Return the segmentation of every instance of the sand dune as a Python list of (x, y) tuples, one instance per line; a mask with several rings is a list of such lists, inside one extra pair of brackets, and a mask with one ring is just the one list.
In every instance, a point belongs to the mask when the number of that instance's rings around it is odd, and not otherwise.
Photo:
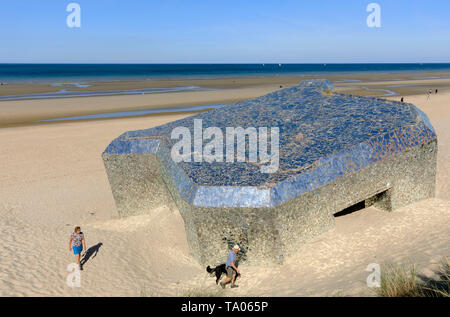
[[(181, 118), (184, 114), (173, 114), (168, 116), (128, 118), (117, 120), (87, 121), (0, 129), (0, 255), (0, 296), (154, 296), (183, 295), (192, 290), (212, 291), (216, 289), (214, 281), (189, 254), (183, 222), (178, 210), (165, 207), (149, 211), (148, 215), (119, 219), (114, 204), (100, 155), (112, 139), (127, 130), (147, 128)], [(242, 278), (239, 282), (240, 288), (233, 290), (227, 289), (224, 294), (232, 296), (297, 296), (372, 295), (365, 283), (368, 274), (365, 270), (369, 263), (417, 263), (420, 269), (430, 274), (442, 256), (450, 254), (450, 93), (433, 95), (430, 101), (424, 96), (407, 97), (407, 101), (416, 104), (428, 114), (438, 133), (439, 150), (438, 159), (437, 197), (405, 207), (391, 214), (370, 208), (336, 219), (336, 229), (302, 246), (283, 266), (264, 267), (241, 265)], [(66, 285), (67, 267), (74, 259), (68, 248), (68, 238), (75, 224), (81, 225), (89, 247), (101, 244), (96, 255), (92, 255), (83, 268), (80, 288), (71, 288)]]

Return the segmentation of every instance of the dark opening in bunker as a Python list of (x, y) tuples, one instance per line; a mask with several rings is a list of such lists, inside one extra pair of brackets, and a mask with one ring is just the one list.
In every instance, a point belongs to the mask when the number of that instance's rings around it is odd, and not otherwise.
[(346, 208), (343, 210), (334, 214), (334, 217), (339, 217), (343, 216), (348, 215), (371, 206), (374, 206), (382, 209), (389, 210), (389, 189), (388, 189), (377, 194), (365, 200)]
[(347, 215), (363, 209), (366, 207), (365, 201), (362, 201), (343, 210), (339, 212), (334, 214), (334, 217), (339, 217)]

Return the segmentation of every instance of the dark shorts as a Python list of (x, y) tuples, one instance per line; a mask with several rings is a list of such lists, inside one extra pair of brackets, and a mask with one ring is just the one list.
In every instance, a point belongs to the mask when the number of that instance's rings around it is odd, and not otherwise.
[(236, 273), (236, 272), (233, 268), (229, 266), (229, 267), (226, 268), (227, 273), (227, 277), (232, 278), (234, 273), (235, 275)]

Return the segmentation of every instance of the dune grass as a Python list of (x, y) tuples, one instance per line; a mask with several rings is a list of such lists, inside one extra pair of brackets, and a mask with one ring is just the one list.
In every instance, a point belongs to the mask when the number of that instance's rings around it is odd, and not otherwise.
[(376, 289), (377, 295), (381, 297), (418, 297), (419, 295), (418, 291), (419, 291), (417, 283), (418, 282), (416, 268), (415, 264), (409, 267), (405, 265), (400, 266), (396, 266), (392, 264), (386, 264), (382, 270), (381, 279), (381, 287)]
[(406, 266), (385, 265), (382, 271), (381, 280), (381, 287), (375, 290), (377, 296), (384, 297), (449, 297), (450, 279), (450, 263), (447, 257), (444, 257), (439, 269), (436, 273), (436, 278), (431, 279), (417, 273), (416, 265)]

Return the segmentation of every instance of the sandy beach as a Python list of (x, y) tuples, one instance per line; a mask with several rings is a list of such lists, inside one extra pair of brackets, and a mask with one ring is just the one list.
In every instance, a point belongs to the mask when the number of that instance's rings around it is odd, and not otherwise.
[[(298, 77), (279, 77), (276, 82), (271, 78), (255, 82), (250, 80), (237, 83), (230, 79), (207, 84), (218, 90), (159, 94), (9, 101), (0, 102), (0, 241), (0, 296), (182, 296), (197, 291), (216, 290), (214, 280), (189, 254), (182, 218), (176, 208), (164, 207), (149, 211), (147, 215), (119, 219), (101, 158), (101, 154), (110, 141), (125, 131), (148, 128), (185, 117), (190, 113), (161, 114), (128, 118), (35, 124), (31, 121), (85, 114), (237, 101), (258, 96), (300, 82)], [(374, 295), (365, 282), (369, 272), (364, 271), (369, 263), (416, 263), (420, 271), (431, 276), (444, 255), (450, 255), (450, 79), (410, 79), (416, 75), (392, 74), (365, 77), (351, 75), (334, 77), (338, 91), (362, 94), (374, 94), (361, 87), (392, 90), (400, 94), (389, 98), (398, 100), (401, 95), (427, 113), (437, 133), (439, 143), (436, 198), (422, 201), (389, 213), (371, 207), (336, 219), (336, 228), (304, 245), (281, 266), (265, 267), (242, 264), (238, 290), (225, 290), (225, 296), (355, 296)], [(68, 238), (75, 225), (80, 225), (86, 236), (88, 246), (96, 250), (87, 261), (82, 272), (80, 288), (71, 288), (66, 285), (67, 267), (74, 259), (68, 247)], [(427, 98), (425, 92), (433, 87), (440, 92)], [(16, 86), (16, 92), (42, 91), (35, 87), (28, 90)], [(419, 77), (436, 77), (433, 72)], [(169, 83), (160, 81), (161, 87), (168, 87)], [(187, 83), (171, 83), (178, 87)]]

